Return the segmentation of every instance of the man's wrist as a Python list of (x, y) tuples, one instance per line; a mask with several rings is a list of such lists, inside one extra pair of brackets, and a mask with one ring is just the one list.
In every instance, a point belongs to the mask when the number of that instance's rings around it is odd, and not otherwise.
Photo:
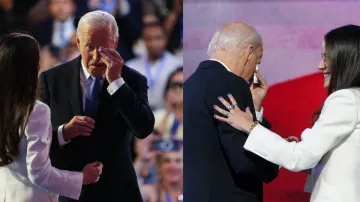
[(261, 103), (259, 104), (254, 103), (254, 105), (255, 111), (260, 112), (262, 107), (261, 108)]
[(110, 84), (115, 80), (117, 79), (111, 79), (109, 78), (107, 79), (109, 84)]
[(114, 81), (121, 78), (121, 75), (114, 77), (109, 78), (111, 77), (108, 77), (107, 79), (109, 84), (110, 84)]
[(66, 131), (67, 124), (68, 123), (64, 124), (64, 126), (62, 130), (63, 136), (64, 141), (66, 142), (70, 141), (71, 137), (68, 137), (68, 133)]

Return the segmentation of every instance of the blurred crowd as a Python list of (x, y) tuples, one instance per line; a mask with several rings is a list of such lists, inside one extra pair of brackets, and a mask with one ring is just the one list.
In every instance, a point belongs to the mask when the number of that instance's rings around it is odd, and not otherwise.
[(182, 201), (183, 170), (182, 149), (183, 128), (182, 124), (183, 112), (183, 73), (182, 50), (182, 30), (183, 0), (177, 0), (0, 0), (0, 35), (14, 31), (21, 31), (29, 33), (37, 39), (41, 46), (41, 53), (40, 72), (69, 61), (79, 56), (79, 52), (76, 43), (76, 29), (79, 18), (87, 12), (94, 10), (103, 10), (112, 14), (118, 23), (119, 31), (119, 40), (117, 50), (124, 60), (126, 65), (138, 71), (147, 77), (149, 86), (148, 97), (155, 116), (155, 125), (153, 133), (144, 139), (131, 139), (133, 146), (132, 150), (134, 165), (138, 178), (139, 185), (145, 202), (171, 202)]

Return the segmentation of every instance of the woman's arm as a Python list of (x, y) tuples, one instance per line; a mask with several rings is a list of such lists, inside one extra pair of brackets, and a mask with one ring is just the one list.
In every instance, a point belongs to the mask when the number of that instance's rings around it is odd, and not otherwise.
[(50, 147), (52, 139), (52, 128), (50, 120), (50, 110), (46, 104), (36, 101), (34, 109), (29, 118), (25, 131), (25, 135), (27, 139), (27, 153), (26, 160), (29, 180), (36, 185), (48, 191), (74, 199), (79, 199), (83, 181), (83, 174), (80, 172), (73, 172), (64, 170), (60, 170), (52, 167), (49, 155)]
[(302, 134), (302, 141), (298, 143), (294, 142), (288, 142), (278, 135), (268, 130), (260, 125), (257, 125), (250, 134), (244, 146), (245, 149), (254, 153), (267, 160), (293, 171), (298, 171), (312, 168), (317, 164), (324, 154), (330, 150), (336, 145), (345, 137), (349, 135), (353, 132), (358, 121), (358, 104), (355, 96), (352, 91), (347, 89), (348, 90), (339, 90), (330, 95), (325, 102), (322, 112), (318, 120), (315, 124), (312, 129), (306, 129)]

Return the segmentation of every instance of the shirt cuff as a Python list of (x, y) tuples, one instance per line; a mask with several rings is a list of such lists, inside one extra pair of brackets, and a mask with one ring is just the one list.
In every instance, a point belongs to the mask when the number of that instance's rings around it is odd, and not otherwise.
[(70, 139), (67, 143), (64, 139), (63, 137), (63, 133), (64, 123), (63, 125), (59, 126), (58, 131), (58, 140), (60, 147), (61, 147), (70, 142)]
[(263, 120), (263, 110), (264, 112), (263, 108), (262, 106), (260, 112), (256, 111), (255, 110), (257, 120), (260, 122), (264, 121)]
[(107, 88), (108, 93), (111, 95), (113, 95), (124, 83), (125, 85), (125, 82), (122, 77), (118, 79), (109, 84), (109, 86)]

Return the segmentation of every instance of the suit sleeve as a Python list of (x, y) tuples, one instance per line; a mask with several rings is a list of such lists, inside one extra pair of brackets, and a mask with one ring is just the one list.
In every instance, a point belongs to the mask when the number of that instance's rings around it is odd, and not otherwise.
[[(246, 151), (243, 147), (245, 143), (247, 138), (247, 134), (239, 131), (234, 128), (230, 125), (224, 122), (216, 120), (218, 126), (220, 142), (233, 170), (237, 173), (242, 174), (255, 174), (258, 179), (268, 183), (274, 179), (278, 175), (279, 166), (275, 165), (260, 157), (250, 152)], [(244, 103), (250, 101), (241, 94), (241, 88), (229, 88), (227, 92), (224, 88), (224, 92), (221, 96), (225, 98), (227, 93), (231, 93), (237, 101), (239, 106), (243, 111), (246, 107), (250, 106), (252, 112), (254, 112), (254, 108), (252, 102)], [(221, 102), (217, 100), (217, 95), (212, 101), (213, 105), (210, 106), (212, 109), (214, 104), (222, 106)], [(245, 89), (248, 86), (244, 86)]]
[(256, 112), (256, 116), (257, 122), (258, 120), (260, 124), (269, 129), (271, 129), (272, 126), (271, 125), (263, 116), (264, 109), (262, 107), (260, 111), (261, 112), (257, 112), (256, 110), (255, 114)]
[(268, 130), (261, 126), (256, 126), (248, 138), (244, 147), (247, 150), (257, 155), (292, 171), (298, 171), (313, 168), (319, 162), (323, 155), (333, 148), (335, 146), (342, 140), (354, 131), (358, 120), (358, 104), (355, 95), (351, 90), (347, 89), (348, 90), (340, 90), (335, 92), (329, 96), (325, 103), (319, 119), (311, 129), (307, 129), (301, 134), (302, 140), (300, 143), (286, 141), (278, 135)]
[(112, 102), (117, 106), (117, 108), (128, 125), (131, 131), (136, 137), (141, 139), (145, 138), (153, 131), (155, 120), (153, 113), (148, 103), (148, 97), (147, 93), (148, 89), (146, 76), (139, 76), (135, 84), (130, 88), (128, 84), (124, 83), (111, 97)]
[(271, 123), (266, 119), (264, 117), (263, 119), (260, 123), (261, 125), (268, 129), (271, 129), (272, 127)]
[(32, 113), (31, 114), (25, 130), (25, 135), (27, 139), (27, 152), (26, 159), (28, 175), (31, 182), (40, 187), (50, 192), (56, 193), (73, 199), (79, 199), (82, 187), (83, 174), (80, 172), (76, 172), (60, 170), (52, 166), (49, 156), (49, 152), (51, 143), (51, 136), (52, 130), (50, 118), (50, 109), (44, 103), (37, 102)]

